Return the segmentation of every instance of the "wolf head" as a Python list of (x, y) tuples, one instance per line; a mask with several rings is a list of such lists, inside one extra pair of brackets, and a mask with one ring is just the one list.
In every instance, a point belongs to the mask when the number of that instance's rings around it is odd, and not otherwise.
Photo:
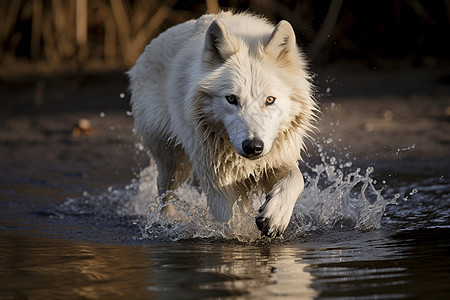
[(304, 63), (297, 46), (293, 29), (288, 22), (282, 21), (271, 31), (261, 34), (252, 34), (252, 28), (240, 32), (234, 28), (230, 30), (219, 20), (215, 20), (209, 27), (206, 33), (202, 62), (205, 73), (199, 84), (199, 90), (205, 94), (206, 101), (201, 113), (208, 118), (208, 123), (216, 125), (216, 131), (221, 129), (226, 131), (230, 141), (239, 154), (250, 159), (260, 158), (269, 153), (278, 136), (289, 128), (304, 115), (304, 120), (299, 120), (307, 127), (311, 117), (314, 104), (310, 95), (310, 86), (307, 75), (304, 69)]

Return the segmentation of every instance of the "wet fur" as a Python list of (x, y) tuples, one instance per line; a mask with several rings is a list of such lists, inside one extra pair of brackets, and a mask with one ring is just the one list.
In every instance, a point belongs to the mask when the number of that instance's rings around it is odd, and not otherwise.
[[(226, 221), (232, 217), (232, 205), (238, 200), (242, 209), (247, 210), (252, 193), (265, 193), (267, 197), (256, 222), (263, 234), (270, 236), (280, 235), (288, 225), (295, 203), (303, 189), (303, 178), (298, 167), (298, 161), (308, 133), (313, 127), (316, 105), (311, 96), (311, 86), (302, 56), (296, 45), (292, 29), (287, 22), (279, 23), (276, 27), (264, 19), (248, 14), (234, 14), (226, 12), (215, 15), (206, 15), (197, 20), (192, 20), (171, 28), (150, 43), (133, 68), (129, 71), (132, 95), (131, 99), (136, 131), (152, 154), (158, 166), (158, 187), (160, 195), (179, 186), (193, 173), (203, 191), (207, 194), (208, 204), (213, 215), (220, 221)], [(270, 149), (259, 159), (248, 159), (239, 154), (239, 145), (243, 132), (236, 133), (236, 137), (230, 138), (230, 128), (224, 125), (214, 108), (221, 96), (233, 84), (245, 94), (245, 99), (255, 99), (259, 97), (255, 91), (266, 82), (267, 71), (289, 91), (288, 99), (284, 102), (289, 109), (280, 108), (280, 117), (269, 130), (276, 132), (273, 138), (265, 137)], [(264, 128), (257, 128), (263, 123), (271, 123), (270, 115), (264, 119), (260, 119), (249, 112), (248, 130), (265, 134)], [(252, 122), (254, 118), (270, 122)], [(250, 101), (247, 105), (256, 105)]]

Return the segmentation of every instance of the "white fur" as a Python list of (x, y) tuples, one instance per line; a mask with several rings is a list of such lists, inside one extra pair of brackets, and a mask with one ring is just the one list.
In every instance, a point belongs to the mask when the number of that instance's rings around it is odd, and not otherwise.
[[(312, 128), (316, 107), (311, 95), (311, 87), (303, 59), (296, 45), (294, 33), (289, 23), (282, 21), (275, 27), (264, 19), (248, 14), (234, 14), (226, 12), (216, 15), (206, 15), (197, 20), (192, 20), (171, 28), (150, 43), (129, 73), (131, 82), (132, 104), (136, 130), (158, 164), (158, 186), (160, 194), (175, 189), (193, 173), (203, 191), (207, 193), (208, 203), (213, 214), (220, 221), (227, 221), (231, 216), (233, 203), (239, 199), (242, 208), (247, 209), (252, 193), (262, 191), (268, 195), (257, 219), (258, 225), (264, 234), (272, 236), (281, 234), (288, 225), (295, 203), (303, 189), (303, 179), (298, 166), (305, 137)], [(243, 141), (257, 139), (265, 144), (261, 154), (251, 159), (244, 157)], [(230, 104), (225, 98), (229, 95), (237, 95), (238, 105)], [(277, 99), (272, 105), (266, 105), (266, 99), (270, 95)]]

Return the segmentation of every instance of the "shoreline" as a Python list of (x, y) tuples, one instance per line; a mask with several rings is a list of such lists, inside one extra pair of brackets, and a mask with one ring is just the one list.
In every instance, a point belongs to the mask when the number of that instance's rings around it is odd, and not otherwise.
[[(450, 158), (450, 70), (445, 68), (437, 70), (393, 70), (371, 71), (357, 70), (334, 64), (331, 68), (319, 70), (314, 80), (318, 83), (316, 97), (322, 112), (318, 122), (318, 131), (311, 136), (323, 146), (326, 152), (341, 158), (364, 160), (429, 159)], [(74, 144), (86, 153), (102, 145), (131, 145), (132, 149), (138, 140), (132, 132), (133, 120), (130, 115), (128, 85), (126, 74), (116, 72), (109, 74), (86, 74), (80, 77), (73, 76), (50, 79), (44, 79), (45, 85), (39, 92), (39, 85), (30, 81), (10, 83), (0, 82), (1, 99), (0, 104), (0, 162), (4, 163), (11, 162), (11, 157), (20, 157), (21, 145), (27, 144), (44, 149), (50, 153), (56, 149)], [(90, 120), (93, 134), (75, 137), (71, 132), (81, 118)], [(115, 159), (122, 160), (119, 153)], [(129, 151), (135, 154), (135, 148)], [(104, 153), (106, 159), (109, 154)]]

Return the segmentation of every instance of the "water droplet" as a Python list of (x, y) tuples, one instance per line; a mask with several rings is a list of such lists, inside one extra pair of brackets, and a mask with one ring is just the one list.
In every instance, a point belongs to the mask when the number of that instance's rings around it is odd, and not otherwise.
[(124, 99), (125, 97), (125, 93), (121, 92), (123, 93), (119, 93), (121, 94), (119, 95), (121, 99)]
[(144, 149), (144, 147), (142, 143), (136, 143), (135, 146), (139, 151), (143, 151)]
[(105, 117), (105, 113), (104, 112), (100, 112), (100, 117), (103, 118)]
[(396, 155), (398, 156), (400, 152), (407, 151), (411, 150), (415, 148), (415, 141), (411, 146), (403, 148), (398, 148), (397, 151)]
[(329, 160), (329, 161), (331, 165), (335, 165), (337, 161), (335, 157), (331, 157)]

